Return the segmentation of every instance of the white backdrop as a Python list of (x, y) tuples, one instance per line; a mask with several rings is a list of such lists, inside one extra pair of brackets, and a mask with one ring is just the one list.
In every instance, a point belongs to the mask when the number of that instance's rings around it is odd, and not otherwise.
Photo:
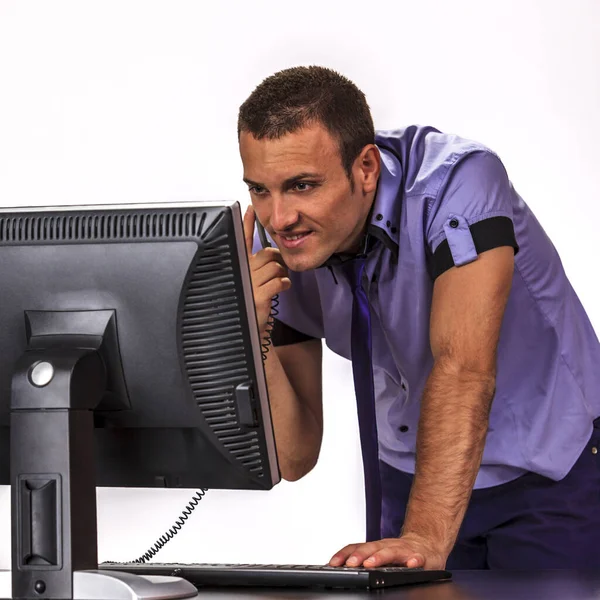
[[(2, 206), (156, 201), (238, 199), (247, 204), (236, 140), (236, 109), (264, 76), (299, 63), (330, 66), (349, 76), (366, 93), (378, 128), (394, 128), (413, 123), (427, 124), (487, 143), (502, 156), (513, 182), (556, 243), (572, 281), (597, 329), (600, 325), (597, 224), (600, 217), (600, 3), (596, 0), (509, 0), (481, 2), (477, 0), (349, 1), (304, 0), (297, 3), (271, 1), (65, 1), (39, 2), (0, 0), (0, 202)], [(162, 561), (272, 561), (323, 562), (343, 544), (361, 539), (364, 524), (361, 469), (349, 363), (327, 353), (325, 360), (325, 435), (321, 460), (315, 470), (301, 482), (282, 484), (269, 493), (210, 491), (182, 532), (158, 556)], [(99, 493), (99, 560), (136, 558), (171, 524), (191, 492), (101, 489)], [(9, 489), (0, 487), (0, 568), (9, 565), (10, 514)]]

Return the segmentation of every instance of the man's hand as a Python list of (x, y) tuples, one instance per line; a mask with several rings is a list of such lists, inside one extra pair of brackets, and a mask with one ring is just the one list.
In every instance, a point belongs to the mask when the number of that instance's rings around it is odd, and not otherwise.
[(330, 566), (344, 566), (354, 567), (361, 566), (374, 568), (386, 565), (392, 565), (405, 566), (410, 568), (421, 567), (428, 569), (444, 569), (447, 557), (437, 550), (425, 539), (413, 534), (408, 534), (397, 538), (388, 538), (377, 541), (359, 544), (350, 544), (335, 554), (329, 562)]
[(257, 318), (260, 335), (264, 334), (271, 309), (271, 303), (273, 296), (291, 287), (291, 281), (287, 275), (287, 269), (283, 263), (279, 248), (265, 248), (253, 255), (253, 249), (254, 229), (256, 216), (253, 209), (250, 205), (245, 213), (243, 222), (245, 238), (253, 287)]

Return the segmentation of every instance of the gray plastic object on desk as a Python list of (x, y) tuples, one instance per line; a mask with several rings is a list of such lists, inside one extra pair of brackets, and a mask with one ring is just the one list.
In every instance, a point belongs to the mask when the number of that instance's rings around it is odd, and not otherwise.
[[(94, 570), (78, 571), (73, 574), (73, 600), (154, 600), (171, 599), (175, 600), (198, 597), (197, 589), (189, 582), (179, 577), (157, 576), (140, 576), (122, 572), (109, 572)], [(11, 570), (0, 571), (0, 598), (12, 598)]]

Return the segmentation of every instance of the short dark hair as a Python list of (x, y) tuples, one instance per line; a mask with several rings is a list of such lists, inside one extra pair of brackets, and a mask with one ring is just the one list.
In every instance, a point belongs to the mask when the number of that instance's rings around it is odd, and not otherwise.
[(320, 123), (338, 140), (342, 164), (350, 179), (353, 162), (365, 146), (375, 142), (375, 133), (372, 117), (364, 93), (350, 80), (333, 70), (318, 66), (299, 66), (277, 72), (260, 83), (239, 109), (238, 136), (243, 132), (250, 132), (256, 139), (276, 139), (312, 123)]

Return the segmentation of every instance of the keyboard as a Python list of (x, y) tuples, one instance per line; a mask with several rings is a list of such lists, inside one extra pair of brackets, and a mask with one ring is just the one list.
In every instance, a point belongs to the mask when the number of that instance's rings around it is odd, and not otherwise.
[(419, 568), (396, 567), (392, 566), (368, 569), (363, 567), (332, 567), (324, 565), (240, 564), (226, 564), (130, 563), (112, 563), (100, 563), (99, 568), (105, 570), (116, 570), (141, 575), (158, 575), (177, 576), (187, 580), (198, 588), (211, 586), (218, 587), (245, 586), (280, 587), (290, 587), (353, 588), (370, 589), (447, 580), (451, 579), (451, 573), (444, 570), (426, 570)]

